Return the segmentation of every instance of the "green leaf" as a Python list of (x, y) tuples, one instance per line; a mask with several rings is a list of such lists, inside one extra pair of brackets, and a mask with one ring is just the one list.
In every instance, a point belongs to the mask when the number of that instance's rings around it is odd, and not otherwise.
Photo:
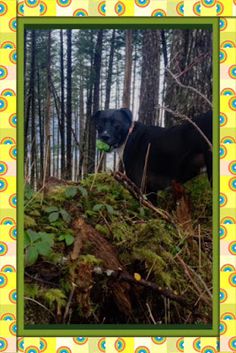
[(114, 210), (112, 206), (106, 204), (106, 208), (108, 213), (112, 215), (113, 213), (114, 215)]
[(93, 207), (93, 211), (97, 212), (101, 210), (104, 206), (103, 204), (97, 204)]
[(50, 244), (46, 241), (42, 241), (37, 244), (37, 249), (39, 254), (44, 256), (48, 256), (51, 252), (52, 250)]
[(66, 234), (65, 237), (65, 242), (67, 246), (68, 246), (72, 245), (74, 241), (74, 237), (72, 235), (68, 234)]
[(65, 235), (63, 234), (58, 237), (58, 241), (63, 241), (65, 239)]
[(37, 261), (38, 257), (38, 249), (34, 246), (29, 246), (26, 251), (25, 256), (25, 264), (26, 266), (30, 266), (34, 264)]
[(70, 215), (66, 210), (62, 209), (61, 208), (60, 213), (64, 221), (68, 223), (69, 221), (70, 223), (71, 217)]
[(24, 192), (25, 200), (29, 200), (33, 197), (34, 193), (34, 191), (30, 185), (28, 183), (27, 185), (26, 183)]
[(78, 188), (82, 196), (86, 198), (88, 197), (88, 193), (86, 189), (84, 187), (80, 186)]
[(30, 229), (27, 231), (27, 232), (29, 236), (32, 243), (35, 242), (41, 238), (40, 234)]
[(65, 196), (68, 198), (72, 198), (77, 194), (78, 190), (78, 188), (73, 186), (69, 187), (65, 190)]
[(50, 213), (48, 218), (50, 223), (57, 221), (59, 217), (59, 212), (52, 212), (54, 213)]
[(47, 213), (57, 212), (58, 211), (58, 207), (54, 206), (49, 206), (51, 207), (47, 207), (43, 210)]
[(31, 239), (28, 233), (28, 231), (25, 231), (24, 234), (24, 248), (28, 247), (31, 243)]

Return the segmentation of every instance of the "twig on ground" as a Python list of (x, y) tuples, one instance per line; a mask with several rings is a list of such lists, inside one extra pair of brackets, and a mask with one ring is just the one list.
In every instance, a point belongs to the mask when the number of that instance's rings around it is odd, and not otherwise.
[(57, 323), (57, 319), (55, 315), (45, 306), (36, 300), (29, 297), (24, 297), (25, 300), (31, 301), (40, 306), (50, 313), (53, 317), (56, 323)]

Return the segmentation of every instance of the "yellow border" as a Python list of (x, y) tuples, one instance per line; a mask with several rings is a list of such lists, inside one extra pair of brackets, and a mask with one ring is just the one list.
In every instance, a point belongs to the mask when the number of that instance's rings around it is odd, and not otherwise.
[(103, 16), (149, 16), (156, 15), (179, 16), (221, 16), (220, 27), (221, 58), (220, 73), (220, 122), (221, 160), (220, 167), (221, 171), (220, 190), (223, 199), (228, 201), (222, 203), (220, 215), (221, 230), (220, 255), (220, 287), (224, 298), (220, 306), (220, 338), (211, 337), (205, 338), (185, 337), (163, 339), (159, 344), (150, 338), (119, 338), (120, 345), (124, 344), (124, 353), (152, 352), (165, 353), (185, 352), (189, 353), (196, 352), (212, 353), (220, 351), (224, 353), (236, 351), (236, 252), (236, 215), (235, 211), (236, 201), (235, 185), (236, 175), (236, 76), (236, 0), (218, 0), (187, 0), (183, 1), (175, 0), (125, 0), (121, 1), (113, 0), (102, 1), (98, 0), (32, 0), (18, 1), (18, 15), (16, 13), (16, 0), (10, 0), (0, 1), (0, 167), (2, 182), (7, 186), (5, 191), (0, 193), (0, 323), (0, 352), (43, 352), (47, 353), (62, 352), (62, 347), (68, 347), (68, 351), (81, 353), (116, 352), (115, 343), (118, 338), (104, 338), (100, 337), (81, 340), (80, 344), (76, 344), (73, 338), (18, 338), (18, 346), (16, 350), (16, 327), (15, 323), (16, 315), (16, 212), (14, 195), (16, 191), (16, 151), (15, 147), (16, 137), (15, 119), (16, 109), (16, 65), (12, 59), (15, 55), (16, 43), (16, 16), (70, 16), (76, 15)]

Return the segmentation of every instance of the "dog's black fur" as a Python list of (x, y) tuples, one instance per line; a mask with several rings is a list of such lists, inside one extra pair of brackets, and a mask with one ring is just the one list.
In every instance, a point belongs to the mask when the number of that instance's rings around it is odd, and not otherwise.
[[(118, 148), (124, 144), (123, 162), (127, 176), (140, 188), (144, 172), (145, 158), (147, 154), (148, 146), (150, 143), (146, 175), (146, 192), (151, 193), (156, 192), (169, 186), (173, 180), (180, 183), (183, 183), (198, 175), (202, 167), (206, 166), (209, 180), (211, 181), (212, 175), (212, 154), (209, 145), (196, 128), (190, 123), (186, 121), (183, 124), (174, 126), (170, 128), (165, 128), (154, 126), (146, 126), (139, 122), (135, 122), (131, 134), (128, 133), (132, 123), (132, 113), (127, 109), (123, 108), (116, 110), (112, 110), (98, 111), (94, 116), (97, 132), (98, 130), (98, 138), (109, 144), (113, 148)], [(212, 113), (208, 112), (197, 117), (192, 121), (199, 127), (211, 143), (212, 141)]]

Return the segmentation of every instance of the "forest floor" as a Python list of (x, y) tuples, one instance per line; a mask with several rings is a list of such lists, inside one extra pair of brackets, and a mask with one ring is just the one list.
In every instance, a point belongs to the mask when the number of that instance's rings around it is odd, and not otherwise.
[(159, 192), (156, 207), (151, 207), (148, 201), (127, 190), (122, 180), (118, 181), (111, 175), (103, 173), (90, 176), (78, 183), (61, 181), (51, 177), (43, 191), (35, 193), (28, 185), (25, 190), (25, 285), (24, 289), (25, 301), (25, 325), (61, 323), (72, 324), (191, 324), (210, 324), (212, 319), (212, 193), (206, 176), (202, 175), (185, 184), (184, 188)]

